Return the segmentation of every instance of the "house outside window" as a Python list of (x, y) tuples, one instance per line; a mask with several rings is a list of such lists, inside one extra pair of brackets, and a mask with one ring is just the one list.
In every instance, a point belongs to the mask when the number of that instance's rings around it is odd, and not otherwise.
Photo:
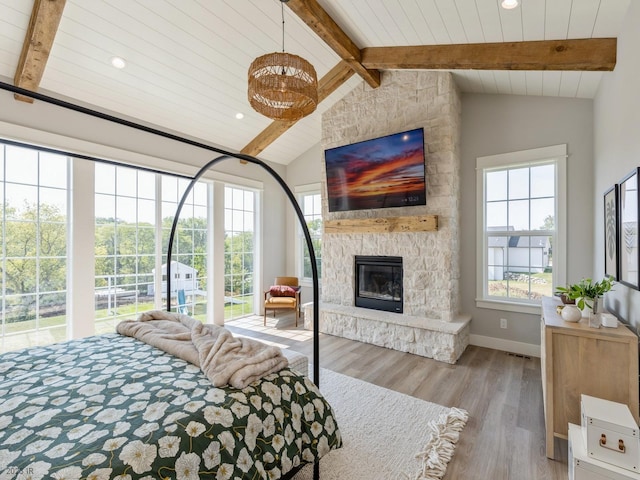
[[(208, 190), (212, 186), (204, 182), (197, 182), (185, 199), (178, 222), (172, 252), (172, 274), (175, 280), (171, 286), (172, 305), (180, 306), (180, 311), (200, 320), (206, 321), (209, 308), (207, 297), (207, 291), (210, 285), (207, 264), (207, 254), (209, 246), (208, 227)], [(162, 260), (161, 271), (166, 271), (168, 241), (171, 228), (178, 205), (191, 180), (165, 175), (160, 175), (162, 206), (162, 246), (159, 255)], [(166, 281), (162, 286), (162, 296), (166, 300), (167, 288)]]
[[(319, 186), (314, 186), (314, 190), (304, 191), (298, 194), (298, 200), (306, 222), (311, 238), (316, 258), (316, 264), (319, 278), (321, 278), (322, 240), (322, 219), (321, 196), (319, 190)], [(304, 235), (303, 231), (296, 219), (297, 242), (297, 254), (298, 274), (302, 282), (310, 284), (312, 281), (312, 268), (310, 255)]]
[(542, 296), (552, 296), (556, 285), (565, 284), (566, 258), (565, 221), (566, 213), (566, 144), (550, 147), (477, 158), (478, 232), (477, 303), (479, 307), (534, 313), (538, 311)]
[[(95, 167), (95, 273), (96, 333), (112, 332), (121, 319), (134, 317), (146, 310), (165, 307), (167, 294), (166, 253), (169, 234), (178, 203), (189, 183), (186, 179), (135, 168), (96, 162)], [(183, 205), (174, 241), (171, 292), (172, 304), (177, 305), (179, 294), (186, 298), (181, 304), (191, 316), (204, 320), (206, 316), (207, 183), (198, 182)], [(160, 290), (156, 288), (155, 274), (158, 267), (161, 272), (162, 283)], [(186, 270), (197, 277), (188, 283), (183, 279)]]
[(95, 309), (97, 333), (111, 332), (115, 330), (115, 325), (123, 316), (134, 317), (141, 311), (153, 307), (153, 295), (148, 291), (153, 285), (152, 271), (155, 265), (156, 233), (156, 202), (155, 173), (104, 163), (95, 163)]

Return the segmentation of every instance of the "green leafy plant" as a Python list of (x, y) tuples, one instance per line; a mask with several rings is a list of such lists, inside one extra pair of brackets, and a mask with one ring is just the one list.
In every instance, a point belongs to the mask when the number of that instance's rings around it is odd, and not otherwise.
[(593, 299), (600, 297), (612, 289), (613, 281), (610, 277), (605, 277), (600, 281), (594, 283), (591, 278), (584, 278), (578, 283), (569, 285), (565, 287), (556, 287), (556, 294), (564, 294), (569, 300), (577, 300), (576, 306), (581, 310), (587, 307), (593, 310)]

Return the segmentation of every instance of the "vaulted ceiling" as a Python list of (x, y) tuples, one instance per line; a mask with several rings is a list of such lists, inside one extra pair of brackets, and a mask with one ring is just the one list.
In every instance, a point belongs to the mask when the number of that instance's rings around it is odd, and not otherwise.
[[(6, 82), (79, 102), (214, 145), (259, 156), (286, 165), (320, 140), (321, 114), (362, 81), (374, 89), (387, 69), (439, 69), (452, 71), (461, 92), (467, 92), (593, 98), (602, 76), (615, 67), (615, 39), (631, 0), (524, 0), (513, 11), (500, 8), (498, 0), (290, 0), (285, 5), (284, 50), (305, 57), (318, 70), (321, 102), (315, 113), (295, 123), (273, 122), (250, 109), (247, 97), (247, 68), (253, 59), (263, 54), (282, 50), (281, 2), (277, 0), (34, 0), (0, 0), (0, 77)], [(113, 56), (123, 57), (128, 65), (120, 71), (109, 64)]]

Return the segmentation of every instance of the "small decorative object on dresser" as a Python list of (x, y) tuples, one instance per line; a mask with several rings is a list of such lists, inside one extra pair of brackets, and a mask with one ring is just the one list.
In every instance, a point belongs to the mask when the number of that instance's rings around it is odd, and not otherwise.
[(600, 326), (600, 320), (598, 315), (602, 309), (602, 298), (605, 293), (611, 290), (614, 281), (610, 277), (605, 277), (600, 281), (594, 283), (591, 278), (584, 278), (578, 283), (569, 285), (566, 287), (556, 287), (556, 294), (564, 295), (571, 299), (575, 300), (577, 306), (582, 312), (582, 317), (589, 318), (589, 326), (597, 328)]
[(578, 322), (582, 318), (582, 314), (576, 305), (566, 304), (561, 311), (561, 316), (565, 321), (570, 322)]
[(601, 322), (603, 327), (616, 328), (618, 327), (618, 320), (616, 316), (610, 313), (602, 313), (601, 316)]

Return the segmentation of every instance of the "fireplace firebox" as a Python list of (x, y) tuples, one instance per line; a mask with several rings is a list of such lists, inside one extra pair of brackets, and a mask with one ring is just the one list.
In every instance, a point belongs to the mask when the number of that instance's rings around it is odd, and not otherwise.
[(402, 257), (388, 256), (355, 256), (355, 306), (372, 309), (401, 313), (403, 312), (403, 278)]

